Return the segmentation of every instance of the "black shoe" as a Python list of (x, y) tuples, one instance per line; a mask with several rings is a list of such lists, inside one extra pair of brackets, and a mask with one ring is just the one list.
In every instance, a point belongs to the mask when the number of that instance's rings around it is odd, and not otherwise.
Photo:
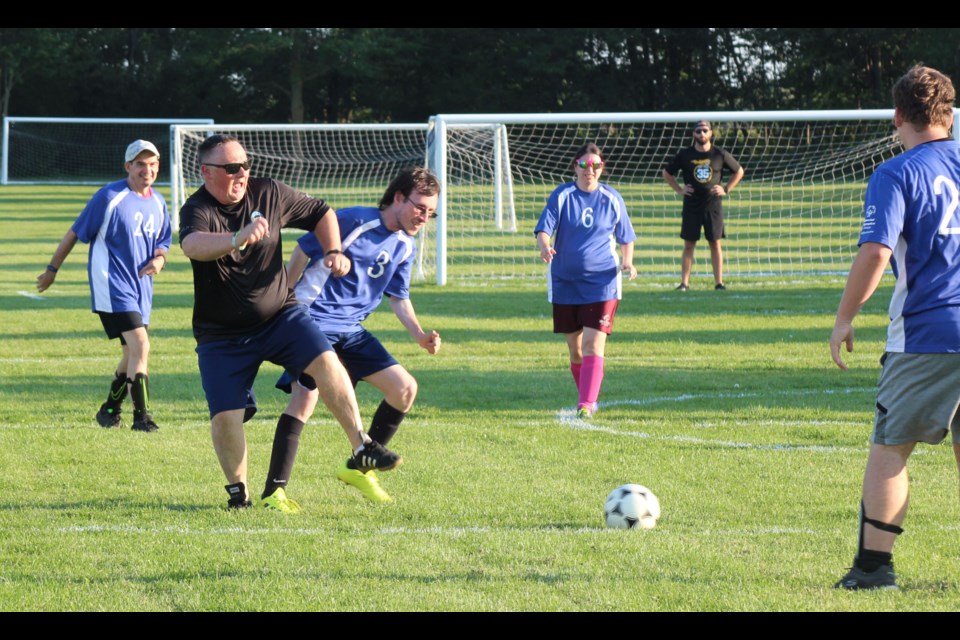
[(833, 587), (849, 590), (895, 589), (899, 589), (896, 583), (896, 578), (892, 564), (886, 564), (879, 567), (875, 570), (868, 573), (857, 567), (852, 567), (848, 573), (839, 581)]
[(382, 471), (391, 470), (403, 462), (401, 456), (393, 452), (374, 441), (370, 441), (364, 445), (362, 449), (351, 458), (349, 466), (360, 471), (365, 473), (371, 470), (378, 470)]
[(675, 290), (678, 291), (687, 291), (689, 288), (689, 286), (685, 284), (682, 283), (676, 287)]
[(726, 288), (723, 283), (719, 283), (715, 285), (715, 290), (726, 290)]
[(108, 428), (119, 428), (123, 426), (120, 413), (121, 413), (119, 406), (115, 408), (105, 403), (101, 405), (101, 406), (96, 415), (96, 420), (101, 427)]
[(153, 420), (150, 414), (145, 414), (142, 419), (135, 419), (131, 428), (133, 431), (151, 432), (155, 432), (159, 430), (158, 425)]
[(227, 508), (230, 510), (236, 510), (250, 508), (254, 507), (251, 500), (245, 500), (241, 502), (228, 501)]

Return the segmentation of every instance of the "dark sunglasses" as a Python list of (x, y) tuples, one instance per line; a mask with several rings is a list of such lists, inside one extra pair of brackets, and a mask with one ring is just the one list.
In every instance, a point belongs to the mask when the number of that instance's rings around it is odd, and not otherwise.
[(249, 170), (252, 165), (249, 159), (241, 163), (235, 163), (217, 164), (204, 162), (203, 164), (209, 166), (223, 168), (227, 174), (237, 174), (241, 169), (245, 170)]
[(694, 133), (705, 133), (710, 132), (710, 129), (699, 128), (694, 130)]

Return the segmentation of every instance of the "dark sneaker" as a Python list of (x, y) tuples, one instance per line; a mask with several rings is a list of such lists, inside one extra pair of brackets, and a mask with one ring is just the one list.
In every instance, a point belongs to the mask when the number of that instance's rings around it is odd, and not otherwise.
[(364, 473), (371, 470), (378, 470), (383, 471), (390, 470), (401, 464), (402, 460), (401, 456), (393, 452), (374, 441), (370, 441), (364, 445), (362, 449), (352, 457), (350, 467), (354, 468)]
[(253, 503), (249, 500), (245, 500), (241, 502), (228, 501), (227, 508), (229, 510), (236, 510), (249, 508), (253, 508)]
[(882, 565), (872, 572), (866, 572), (859, 568), (854, 567), (833, 587), (849, 590), (895, 589), (898, 589), (896, 578), (892, 564)]
[(105, 402), (96, 413), (96, 420), (101, 427), (108, 428), (119, 428), (123, 426), (120, 413), (120, 408), (111, 407)]
[(675, 290), (678, 291), (687, 291), (689, 288), (689, 286), (685, 284), (682, 283), (676, 287)]
[(726, 288), (724, 284), (723, 283), (719, 283), (715, 285), (715, 290), (726, 290)]
[(145, 414), (142, 419), (135, 419), (131, 428), (133, 431), (151, 432), (155, 432), (160, 429), (149, 414)]

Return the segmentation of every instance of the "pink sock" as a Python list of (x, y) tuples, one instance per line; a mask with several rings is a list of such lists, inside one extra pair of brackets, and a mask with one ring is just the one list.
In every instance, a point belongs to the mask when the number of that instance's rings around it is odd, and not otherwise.
[(585, 356), (583, 359), (579, 389), (579, 401), (578, 408), (585, 406), (592, 407), (598, 398), (604, 374), (604, 358), (599, 356)]
[(574, 380), (579, 392), (580, 382), (582, 363), (576, 363), (570, 362), (570, 369)]

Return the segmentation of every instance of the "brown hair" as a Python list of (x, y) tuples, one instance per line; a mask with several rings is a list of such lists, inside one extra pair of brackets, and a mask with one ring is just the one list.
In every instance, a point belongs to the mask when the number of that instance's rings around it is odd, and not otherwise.
[(202, 141), (198, 147), (197, 154), (198, 160), (202, 165), (209, 156), (213, 149), (228, 142), (240, 142), (237, 138), (228, 134), (213, 134)]
[(913, 125), (918, 130), (931, 127), (949, 127), (956, 95), (952, 81), (948, 76), (932, 68), (916, 64), (896, 82), (892, 90), (894, 105), (905, 121)]
[(601, 160), (606, 164), (603, 154), (599, 147), (593, 142), (586, 142), (578, 149), (574, 155), (574, 158), (571, 162), (571, 167), (575, 167), (575, 162), (584, 155), (589, 154), (594, 154), (600, 157)]
[(430, 196), (438, 194), (440, 190), (440, 182), (434, 173), (423, 167), (412, 167), (403, 170), (391, 181), (379, 203), (379, 207), (382, 211), (393, 203), (397, 192), (402, 193), (405, 198), (409, 197), (414, 190), (423, 195)]

